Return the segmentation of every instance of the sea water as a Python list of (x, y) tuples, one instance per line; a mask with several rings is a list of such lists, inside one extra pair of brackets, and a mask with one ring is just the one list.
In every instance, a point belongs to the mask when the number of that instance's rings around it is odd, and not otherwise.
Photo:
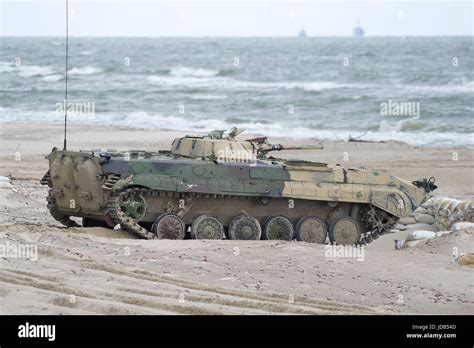
[[(474, 147), (474, 46), (472, 37), (455, 37), (305, 38), (85, 38), (70, 37), (69, 44), (68, 102), (72, 104), (68, 120), (74, 124), (109, 126), (115, 125), (136, 128), (166, 128), (206, 133), (215, 129), (228, 129), (233, 126), (245, 128), (250, 132), (276, 136), (344, 140), (350, 137), (366, 140), (395, 140), (417, 145)], [(25, 38), (3, 37), (0, 41), (0, 117), (2, 122), (62, 122), (64, 109), (65, 63), (65, 38)], [(77, 105), (93, 105), (93, 110), (84, 110)]]

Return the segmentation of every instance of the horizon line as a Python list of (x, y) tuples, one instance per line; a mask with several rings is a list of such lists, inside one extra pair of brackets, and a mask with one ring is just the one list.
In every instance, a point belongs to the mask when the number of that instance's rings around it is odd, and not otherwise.
[[(111, 35), (105, 36), (83, 35), (69, 35), (69, 37), (76, 38), (170, 38), (177, 39), (184, 38), (188, 39), (215, 38), (236, 38), (240, 39), (251, 38), (292, 38), (304, 41), (305, 39), (318, 38), (351, 38), (363, 40), (365, 38), (379, 38), (394, 37), (392, 38), (421, 37), (431, 38), (438, 37), (474, 37), (474, 33), (469, 34), (455, 34), (445, 35), (441, 34), (435, 35), (425, 35), (421, 34), (417, 35), (388, 35), (366, 35), (362, 37), (356, 37), (352, 35), (324, 35), (318, 36), (318, 35), (302, 37), (298, 37), (297, 35), (287, 36), (282, 35), (274, 36), (213, 36), (209, 35), (197, 36), (190, 36), (180, 35), (174, 36), (170, 35), (162, 36), (151, 36), (135, 35), (119, 36)], [(64, 36), (56, 35), (4, 35), (0, 34), (0, 38), (65, 38)]]

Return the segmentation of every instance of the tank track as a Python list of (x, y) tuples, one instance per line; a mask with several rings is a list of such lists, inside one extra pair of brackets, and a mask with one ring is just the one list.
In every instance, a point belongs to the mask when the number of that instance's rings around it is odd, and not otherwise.
[(378, 238), (379, 236), (389, 232), (397, 222), (399, 219), (395, 217), (382, 210), (374, 208), (376, 207), (371, 206), (362, 214), (362, 220), (370, 230), (362, 234), (359, 243), (360, 245), (364, 245), (369, 243)]
[(81, 226), (71, 219), (69, 216), (59, 213), (56, 207), (56, 204), (54, 196), (52, 194), (52, 190), (50, 187), (48, 194), (46, 198), (47, 202), (47, 207), (49, 210), (52, 217), (63, 225), (67, 227), (81, 227)]
[[(125, 215), (120, 208), (120, 203), (121, 199), (134, 194), (141, 195), (145, 198), (151, 196), (174, 197), (186, 198), (189, 194), (183, 194), (175, 192), (158, 190), (139, 187), (123, 187), (123, 185), (118, 185), (119, 187), (111, 193), (106, 204), (106, 208), (105, 213), (110, 215), (114, 222), (121, 225), (121, 228), (144, 239), (158, 239), (156, 235), (138, 224), (135, 220)], [(362, 234), (359, 241), (358, 245), (364, 245), (369, 243), (386, 233), (395, 225), (397, 218), (391, 216), (387, 213), (372, 206), (362, 215), (362, 221), (365, 222), (366, 226), (370, 226), (370, 230)], [(213, 194), (197, 194), (191, 194), (191, 197), (220, 198), (248, 199), (257, 198), (254, 197)], [(179, 215), (179, 212), (174, 212)]]
[(133, 187), (129, 187), (121, 190), (115, 190), (109, 197), (106, 204), (106, 214), (109, 214), (112, 219), (116, 224), (120, 224), (121, 228), (144, 239), (155, 239), (159, 238), (156, 235), (139, 225), (137, 221), (125, 215), (125, 214), (120, 208), (120, 201), (124, 198), (133, 194), (139, 194), (144, 197), (152, 195), (153, 190), (144, 188)]

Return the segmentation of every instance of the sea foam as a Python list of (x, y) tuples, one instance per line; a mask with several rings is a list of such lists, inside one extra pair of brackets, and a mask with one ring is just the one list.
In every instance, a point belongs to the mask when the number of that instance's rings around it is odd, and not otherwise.
[[(176, 114), (148, 113), (144, 111), (138, 111), (127, 113), (97, 113), (93, 116), (87, 117), (72, 115), (68, 118), (69, 124), (88, 125), (112, 125), (127, 127), (133, 129), (149, 129), (158, 128), (201, 133), (205, 134), (214, 129), (229, 129), (234, 126), (246, 129), (246, 134), (263, 134), (270, 137), (285, 137), (298, 139), (313, 138), (324, 140), (347, 140), (351, 137), (355, 137), (361, 134), (361, 130), (337, 129), (316, 129), (307, 127), (303, 125), (294, 126), (284, 123), (257, 122), (245, 121), (229, 123), (224, 120), (211, 117), (194, 119)], [(474, 148), (474, 139), (470, 134), (451, 132), (421, 131), (402, 131), (399, 126), (393, 128), (388, 127), (373, 131), (366, 131), (361, 139), (371, 141), (398, 141), (418, 146), (425, 145), (440, 147), (447, 146), (461, 146)], [(13, 110), (2, 108), (0, 112), (3, 122), (42, 122), (63, 123), (62, 115), (51, 112)]]
[(170, 70), (169, 75), (173, 76), (184, 77), (182, 76), (201, 77), (208, 77), (215, 76), (219, 74), (219, 70), (214, 70), (198, 68), (195, 68), (180, 66), (176, 67), (174, 67)]
[(77, 68), (73, 68), (67, 72), (69, 73), (67, 74), (74, 75), (88, 75), (101, 73), (103, 71), (102, 69), (90, 66), (85, 66), (87, 67)]

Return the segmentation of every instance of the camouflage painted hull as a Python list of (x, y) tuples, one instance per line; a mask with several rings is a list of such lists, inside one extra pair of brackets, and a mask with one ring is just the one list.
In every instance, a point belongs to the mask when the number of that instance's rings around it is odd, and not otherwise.
[[(82, 217), (91, 221), (105, 221), (110, 227), (117, 223), (145, 238), (182, 238), (184, 230), (190, 225), (197, 235), (219, 235), (221, 227), (225, 232), (231, 230), (244, 239), (246, 230), (251, 239), (259, 239), (262, 234), (258, 230), (263, 228), (263, 235), (290, 236), (292, 229), (296, 229), (296, 236), (311, 232), (308, 227), (302, 228), (302, 218), (313, 215), (312, 226), (319, 228), (322, 237), (329, 229), (329, 237), (340, 234), (339, 241), (367, 242), (390, 229), (399, 217), (406, 216), (431, 196), (427, 191), (405, 180), (375, 171), (349, 168), (305, 161), (263, 160), (244, 162), (209, 160), (173, 156), (168, 153), (155, 153), (137, 152), (131, 157), (126, 153), (115, 152), (98, 154), (91, 152), (55, 151), (49, 155), (50, 169), (42, 182), (50, 186), (49, 202), (53, 215), (60, 216), (63, 223), (70, 217)], [(347, 218), (335, 227), (331, 227), (335, 221), (342, 218)], [(350, 229), (356, 230), (350, 238), (344, 239), (343, 234), (351, 234)], [(194, 228), (192, 223), (202, 216), (199, 220), (202, 224)], [(159, 231), (159, 218), (167, 222)], [(248, 219), (235, 219), (241, 215), (248, 215)]]

